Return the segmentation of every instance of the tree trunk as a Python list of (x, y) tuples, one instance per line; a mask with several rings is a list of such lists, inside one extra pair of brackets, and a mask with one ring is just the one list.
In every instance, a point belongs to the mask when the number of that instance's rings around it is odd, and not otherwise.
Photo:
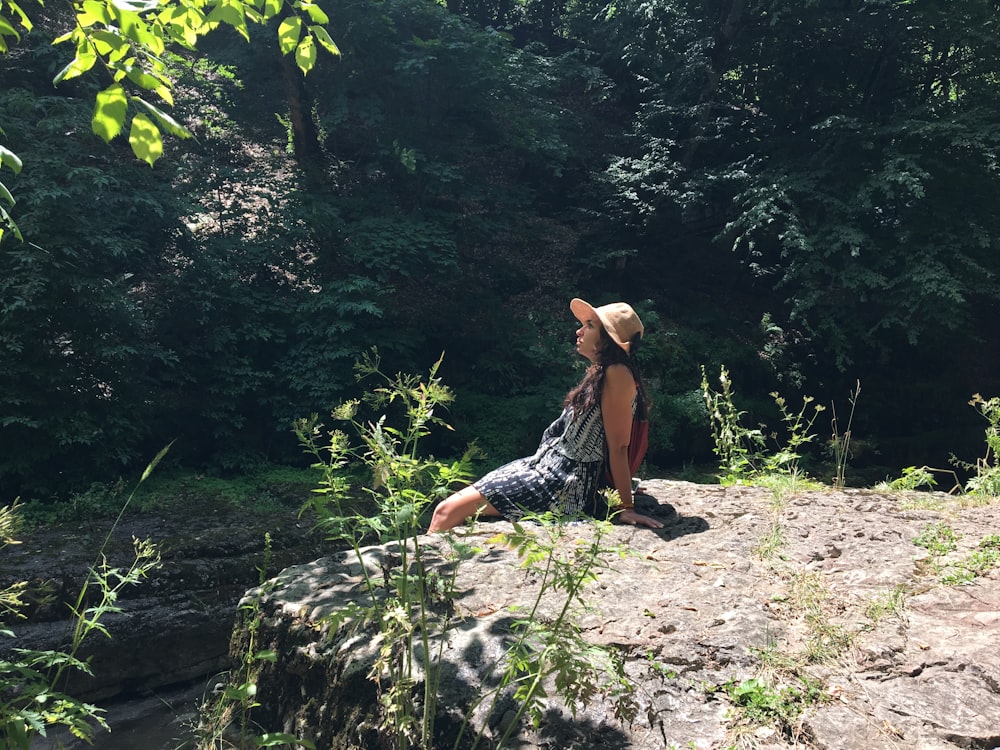
[(292, 133), (292, 140), (294, 156), (309, 187), (314, 188), (323, 185), (325, 181), (325, 157), (319, 139), (319, 134), (312, 116), (312, 103), (305, 86), (304, 77), (296, 65), (293, 54), (286, 54), (280, 56), (280, 62), (285, 96)]

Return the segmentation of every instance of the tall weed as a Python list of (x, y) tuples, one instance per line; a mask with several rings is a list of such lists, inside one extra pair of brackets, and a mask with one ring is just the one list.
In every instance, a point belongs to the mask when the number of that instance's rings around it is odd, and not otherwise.
[(969, 402), (987, 420), (988, 425), (985, 431), (986, 449), (984, 456), (972, 463), (961, 461), (952, 455), (952, 463), (964, 469), (974, 471), (975, 475), (967, 481), (965, 489), (968, 494), (990, 497), (1000, 497), (1000, 396), (986, 399), (976, 392)]
[(742, 423), (746, 413), (735, 406), (732, 382), (725, 366), (721, 366), (719, 378), (720, 390), (716, 391), (710, 386), (705, 368), (702, 366), (701, 390), (708, 414), (714, 445), (713, 450), (719, 459), (720, 479), (721, 484), (746, 484), (761, 483), (770, 477), (806, 478), (800, 467), (803, 447), (814, 441), (813, 424), (825, 407), (814, 403), (814, 397), (805, 396), (798, 410), (792, 409), (778, 391), (770, 394), (780, 414), (784, 433), (766, 432), (766, 424), (751, 429)]
[[(105, 551), (118, 524), (139, 488), (169, 449), (168, 444), (147, 467), (135, 489), (125, 502), (99, 550), (96, 560), (70, 609), (73, 616), (68, 648), (64, 651), (12, 648), (13, 659), (0, 660), (0, 746), (8, 750), (28, 750), (35, 736), (45, 737), (53, 726), (63, 727), (74, 737), (92, 743), (95, 727), (110, 729), (99, 707), (76, 698), (65, 691), (66, 679), (73, 672), (92, 675), (90, 665), (77, 656), (85, 641), (95, 633), (111, 637), (102, 620), (106, 615), (122, 611), (117, 604), (118, 597), (125, 588), (139, 583), (160, 564), (160, 554), (152, 541), (133, 538), (133, 560), (127, 568), (114, 567), (109, 564)], [(26, 583), (20, 582), (0, 592), (0, 616), (21, 618)], [(0, 550), (13, 542), (19, 522), (16, 500), (11, 506), (0, 509)], [(15, 638), (15, 633), (0, 619), (0, 636)]]
[[(360, 565), (367, 604), (351, 605), (329, 617), (331, 630), (348, 620), (377, 627), (381, 648), (369, 675), (380, 693), (381, 733), (398, 750), (433, 750), (443, 654), (453, 616), (459, 566), (475, 552), (458, 534), (448, 533), (441, 554), (422, 539), (423, 517), (431, 505), (470, 479), (472, 449), (453, 463), (422, 457), (420, 444), (433, 427), (451, 429), (439, 415), (454, 396), (438, 377), (440, 359), (424, 378), (402, 374), (390, 377), (381, 372), (377, 352), (370, 353), (356, 365), (359, 379), (375, 378), (377, 384), (364, 400), (344, 404), (332, 414), (355, 436), (340, 428), (325, 432), (315, 416), (297, 421), (294, 429), (305, 451), (312, 456), (322, 477), (309, 506), (330, 539), (349, 546)], [(619, 715), (626, 716), (630, 688), (614, 651), (589, 645), (580, 635), (573, 619), (584, 585), (591, 581), (605, 551), (603, 527), (598, 527), (593, 543), (559, 556), (563, 525), (547, 518), (536, 519), (542, 533), (529, 532), (523, 523), (504, 539), (542, 577), (534, 608), (514, 624), (512, 643), (493, 668), (501, 678), (475, 701), (469, 712), (512, 691), (519, 708), (495, 748), (509, 742), (524, 714), (537, 724), (549, 679), (570, 708), (586, 703), (596, 692), (611, 697)], [(376, 542), (393, 543), (395, 559), (379, 571), (367, 565), (362, 545)], [(545, 621), (537, 616), (538, 603), (556, 593), (564, 603), (557, 618)], [(358, 463), (364, 466), (370, 481), (358, 491), (347, 476)], [(363, 404), (382, 414), (366, 419), (360, 416)], [(478, 745), (484, 734), (473, 730), (470, 742)], [(455, 744), (469, 733), (468, 717)], [(397, 409), (399, 426), (385, 412)], [(365, 501), (365, 512), (358, 510), (359, 501)]]

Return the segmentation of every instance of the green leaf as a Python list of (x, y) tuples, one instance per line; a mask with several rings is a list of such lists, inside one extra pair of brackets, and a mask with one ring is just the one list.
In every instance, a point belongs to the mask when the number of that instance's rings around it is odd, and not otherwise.
[(162, 28), (158, 26), (151, 27), (144, 24), (137, 24), (133, 27), (132, 32), (129, 36), (140, 48), (144, 48), (152, 52), (153, 55), (158, 56), (163, 54), (165, 50), (165, 46), (162, 34)]
[(295, 54), (296, 63), (305, 75), (312, 69), (315, 64), (317, 56), (317, 50), (313, 40), (312, 36), (306, 36), (301, 42), (296, 49)]
[(85, 27), (93, 26), (95, 23), (99, 22), (109, 27), (112, 23), (112, 16), (109, 11), (108, 5), (97, 0), (85, 0), (82, 4), (82, 10), (77, 12), (77, 21), (80, 26)]
[(21, 37), (15, 28), (6, 17), (0, 14), (0, 42), (3, 46), (3, 51), (7, 50), (6, 42), (2, 40), (4, 36), (13, 36), (19, 42)]
[(0, 183), (0, 199), (12, 205), (16, 204), (13, 196), (8, 189), (3, 183)]
[(8, 0), (7, 5), (11, 12), (18, 17), (20, 24), (25, 30), (30, 31), (33, 29), (33, 25), (28, 16), (19, 5), (11, 0)]
[(270, 19), (277, 15), (281, 10), (283, 3), (279, 0), (264, 0), (264, 19)]
[(160, 79), (144, 71), (140, 68), (134, 67), (130, 67), (126, 72), (128, 79), (141, 88), (150, 91), (156, 91), (163, 83)]
[(145, 114), (138, 114), (133, 118), (129, 138), (129, 143), (136, 157), (152, 166), (162, 154), (163, 148), (162, 139), (159, 129)]
[(224, 23), (233, 27), (246, 41), (250, 41), (245, 18), (240, 9), (243, 6), (227, 5), (219, 5), (210, 13), (207, 20), (209, 24), (218, 23)]
[(310, 32), (314, 35), (319, 44), (330, 53), (339, 57), (341, 53), (338, 47), (330, 36), (326, 28), (318, 25), (314, 25), (309, 27)]
[(55, 85), (62, 81), (71, 79), (79, 76), (88, 71), (97, 62), (97, 57), (93, 52), (80, 53), (79, 50), (73, 60), (68, 64), (57, 74), (53, 80), (53, 84)]
[(5, 232), (4, 225), (19, 240), (23, 240), (21, 232), (6, 209), (0, 206), (0, 240), (2, 240)]
[(123, 88), (120, 84), (114, 83), (96, 94), (94, 111), (92, 119), (92, 131), (108, 143), (119, 134), (124, 126), (127, 109), (127, 97)]
[(309, 750), (315, 750), (315, 744), (308, 740), (296, 738), (294, 735), (274, 732), (275, 733), (265, 733), (257, 739), (257, 743), (258, 747), (270, 747), (286, 745), (295, 745), (303, 747)]
[(302, 5), (304, 11), (305, 10), (311, 21), (316, 24), (325, 24), (329, 23), (329, 18), (325, 12), (318, 6), (310, 3)]
[(94, 43), (98, 53), (106, 56), (113, 55), (112, 60), (120, 59), (129, 49), (129, 43), (117, 33), (109, 30), (98, 29), (91, 32), (91, 39)]
[(284, 19), (279, 26), (278, 33), (279, 44), (282, 54), (287, 54), (295, 50), (300, 38), (302, 30), (302, 21), (296, 16)]
[(140, 97), (134, 97), (135, 103), (141, 106), (155, 118), (160, 127), (176, 137), (183, 138), (188, 138), (192, 136), (190, 131), (165, 112)]
[(198, 8), (174, 6), (166, 9), (158, 16), (158, 20), (165, 28), (171, 39), (184, 46), (190, 48), (195, 47), (202, 31), (208, 29), (206, 16)]
[(22, 161), (14, 152), (1, 145), (0, 146), (0, 167), (5, 166), (9, 166), (15, 173), (15, 174), (20, 172), (22, 167)]

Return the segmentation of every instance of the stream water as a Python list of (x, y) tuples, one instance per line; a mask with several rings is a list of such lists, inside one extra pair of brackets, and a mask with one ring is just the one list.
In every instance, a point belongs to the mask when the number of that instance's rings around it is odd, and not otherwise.
[(38, 738), (31, 743), (31, 750), (126, 750), (194, 750), (195, 744), (194, 725), (197, 719), (197, 709), (204, 691), (204, 685), (199, 683), (188, 687), (159, 691), (153, 695), (133, 700), (103, 705), (106, 720), (111, 728), (110, 732), (98, 728), (92, 746), (72, 737), (65, 731), (51, 732), (47, 738)]

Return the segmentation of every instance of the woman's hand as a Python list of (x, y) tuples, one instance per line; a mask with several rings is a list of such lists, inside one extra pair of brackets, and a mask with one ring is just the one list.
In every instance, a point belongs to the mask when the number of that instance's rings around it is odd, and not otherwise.
[(656, 529), (663, 528), (664, 524), (656, 519), (636, 512), (633, 508), (621, 510), (615, 514), (615, 517), (620, 523), (637, 526), (644, 526)]

